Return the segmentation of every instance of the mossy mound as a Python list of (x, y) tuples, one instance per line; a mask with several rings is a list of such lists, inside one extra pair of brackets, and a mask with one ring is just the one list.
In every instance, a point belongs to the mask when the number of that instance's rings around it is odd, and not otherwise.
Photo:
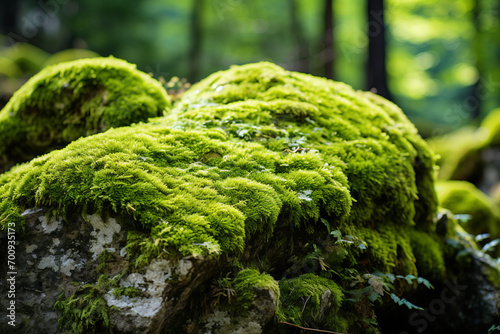
[(430, 224), (436, 208), (432, 177), (434, 157), (411, 123), (397, 106), (369, 92), (355, 91), (348, 85), (305, 74), (287, 71), (271, 63), (260, 63), (233, 67), (229, 70), (215, 73), (189, 88), (169, 118), (169, 126), (186, 129), (193, 128), (222, 128), (236, 140), (257, 142), (272, 151), (298, 154), (312, 150), (320, 152), (327, 158), (329, 164), (339, 166), (346, 175), (354, 202), (350, 218), (358, 224), (370, 224), (374, 222), (392, 220), (398, 224)]
[(440, 205), (445, 208), (456, 214), (470, 215), (470, 218), (464, 219), (463, 228), (469, 233), (474, 235), (483, 234), (489, 234), (491, 238), (500, 238), (500, 210), (491, 199), (472, 184), (466, 181), (441, 181), (436, 184), (436, 189), (438, 196)]
[[(114, 129), (75, 141), (63, 149), (49, 153), (0, 175), (0, 222), (5, 229), (10, 221), (22, 227), (24, 209), (43, 207), (49, 214), (67, 217), (71, 214), (95, 213), (116, 216), (134, 226), (137, 231), (129, 233), (127, 251), (134, 271), (156, 257), (178, 258), (182, 256), (216, 255), (245, 267), (263, 269), (277, 280), (283, 275), (293, 275), (279, 284), (281, 289), (291, 292), (297, 286), (297, 295), (281, 294), (282, 300), (312, 297), (311, 305), (299, 320), (306, 324), (322, 324), (333, 330), (345, 330), (350, 323), (335, 313), (344, 298), (341, 289), (350, 290), (353, 285), (369, 285), (359, 291), (372, 291), (375, 283), (375, 299), (359, 298), (366, 312), (358, 313), (358, 318), (373, 316), (373, 309), (366, 305), (384, 296), (384, 284), (370, 273), (379, 272), (395, 275), (416, 275), (421, 271), (439, 277), (442, 273), (442, 267), (432, 268), (431, 260), (442, 264), (440, 241), (434, 234), (435, 226), (433, 219), (437, 206), (433, 180), (434, 156), (398, 107), (372, 93), (356, 91), (344, 84), (295, 72), (289, 72), (269, 62), (235, 67), (212, 75), (190, 88), (169, 114), (138, 125)], [(334, 312), (323, 320), (313, 315), (321, 305), (318, 294), (329, 290), (333, 295), (328, 312)], [(283, 310), (283, 320), (297, 315), (297, 304), (288, 304)], [(301, 275), (300, 267), (311, 262), (320, 264), (311, 275)], [(423, 244), (413, 239), (413, 230), (432, 236)], [(434, 247), (428, 261), (422, 249), (429, 245)], [(315, 286), (314, 295), (305, 293), (309, 286)], [(140, 104), (141, 97), (126, 97)], [(247, 288), (241, 288), (240, 297), (248, 294)], [(412, 287), (397, 288), (400, 293)]]
[(53, 210), (54, 215), (76, 212), (111, 212), (130, 216), (143, 225), (155, 242), (155, 257), (165, 247), (174, 249), (184, 254), (242, 253), (246, 241), (258, 232), (259, 239), (266, 240), (272, 233), (280, 215), (281, 228), (302, 228), (313, 231), (320, 222), (320, 215), (341, 218), (349, 213), (350, 201), (345, 178), (338, 167), (328, 166), (321, 155), (312, 153), (294, 155), (281, 154), (267, 150), (259, 144), (230, 142), (222, 131), (188, 131), (174, 130), (159, 126), (143, 125), (110, 130), (105, 133), (77, 140), (62, 150), (55, 151), (15, 168), (0, 176), (0, 220), (4, 225), (14, 221), (22, 224), (21, 207), (45, 207)]
[(161, 84), (146, 74), (137, 70), (135, 66), (122, 60), (111, 58), (94, 58), (78, 60), (48, 67), (34, 76), (14, 94), (7, 104), (0, 112), (0, 171), (8, 169), (13, 164), (29, 160), (39, 155), (65, 146), (80, 137), (94, 134), (112, 127), (126, 126), (136, 122), (145, 121), (149, 118), (161, 115), (164, 109), (170, 107), (170, 99)]

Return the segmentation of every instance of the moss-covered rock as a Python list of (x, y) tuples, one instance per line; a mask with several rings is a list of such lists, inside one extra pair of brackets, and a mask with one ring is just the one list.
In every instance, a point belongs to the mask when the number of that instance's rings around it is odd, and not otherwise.
[(460, 129), (440, 137), (430, 139), (429, 143), (433, 150), (442, 157), (438, 160), (440, 166), (439, 173), (439, 179), (446, 180), (463, 180), (471, 182), (484, 192), (493, 196), (500, 183), (500, 135), (500, 109), (495, 109), (489, 113), (477, 129), (471, 126)]
[(10, 168), (13, 164), (29, 160), (37, 156), (55, 149), (61, 148), (80, 137), (94, 134), (112, 127), (119, 127), (146, 120), (151, 117), (159, 116), (170, 104), (170, 99), (161, 84), (144, 73), (136, 70), (135, 66), (122, 60), (111, 58), (93, 58), (64, 63), (46, 68), (32, 78), (16, 92), (7, 104), (0, 112), (0, 171)]
[[(281, 321), (311, 326), (320, 326), (327, 330), (357, 332), (377, 329), (375, 315), (376, 301), (405, 303), (399, 296), (416, 290), (417, 275), (426, 275), (433, 280), (445, 277), (444, 239), (449, 230), (442, 233), (434, 218), (437, 206), (433, 180), (434, 155), (398, 107), (372, 93), (356, 91), (344, 84), (299, 73), (289, 72), (269, 62), (235, 67), (212, 75), (191, 87), (168, 114), (137, 125), (113, 129), (74, 141), (61, 150), (51, 152), (0, 175), (0, 222), (4, 229), (14, 224), (20, 233), (27, 209), (42, 208), (48, 216), (60, 216), (71, 225), (71, 215), (111, 217), (128, 229), (126, 251), (114, 256), (126, 259), (129, 278), (157, 261), (180, 263), (182, 259), (198, 259), (201, 275), (190, 269), (190, 281), (181, 278), (160, 282), (168, 301), (160, 305), (151, 322), (143, 322), (140, 329), (153, 332), (164, 325), (168, 333), (199, 332), (200, 321), (210, 322), (205, 315), (213, 304), (215, 271), (221, 276), (234, 278), (231, 284), (238, 302), (230, 305), (223, 315), (212, 313), (220, 328), (234, 328), (225, 319), (232, 309), (257, 308), (251, 291), (264, 290), (274, 295), (268, 302), (278, 308)], [(110, 326), (116, 328), (127, 311), (123, 307), (110, 318)], [(283, 324), (266, 322), (254, 326), (252, 330), (274, 330)], [(100, 291), (101, 297), (117, 305), (127, 305), (110, 297), (110, 291)], [(142, 97), (128, 94), (123, 99), (141, 104)], [(28, 97), (50, 94), (40, 87)], [(185, 321), (164, 318), (175, 313)], [(213, 262), (203, 265), (205, 257)], [(127, 288), (126, 282), (120, 282), (120, 287)], [(274, 305), (279, 294), (280, 304)]]
[(467, 215), (471, 218), (464, 219), (463, 227), (469, 233), (474, 235), (483, 234), (489, 234), (491, 238), (495, 239), (500, 237), (500, 210), (491, 199), (472, 184), (466, 181), (441, 181), (436, 184), (436, 189), (438, 196), (440, 205), (449, 210), (455, 214)]
[(398, 223), (429, 225), (436, 207), (432, 183), (434, 159), (426, 144), (398, 107), (374, 94), (352, 90), (350, 86), (305, 74), (287, 71), (271, 63), (260, 63), (236, 67), (215, 73), (193, 86), (184, 96), (168, 119), (168, 126), (184, 128), (222, 128), (236, 140), (257, 142), (269, 150), (297, 154), (314, 150), (326, 156), (329, 164), (339, 166), (348, 179), (351, 195), (354, 200), (351, 220), (360, 224), (391, 219), (391, 212), (396, 214)]

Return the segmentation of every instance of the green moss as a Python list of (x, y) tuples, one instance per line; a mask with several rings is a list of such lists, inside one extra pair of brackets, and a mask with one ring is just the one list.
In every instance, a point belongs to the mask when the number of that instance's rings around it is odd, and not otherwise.
[(80, 137), (94, 134), (112, 127), (124, 126), (161, 115), (162, 111), (169, 106), (170, 100), (160, 83), (136, 69), (134, 65), (111, 57), (78, 60), (48, 67), (33, 77), (17, 91), (0, 113), (0, 164), (0, 169), (5, 169), (14, 163), (25, 161), (54, 149), (61, 148)]
[(4, 53), (6, 57), (14, 61), (20, 68), (24, 73), (35, 73), (41, 69), (46, 61), (50, 57), (49, 53), (31, 44), (27, 43), (16, 43), (11, 47), (7, 48)]
[(109, 314), (110, 308), (107, 304), (104, 298), (104, 294), (108, 291), (110, 285), (115, 284), (109, 281), (107, 275), (102, 275), (96, 284), (86, 284), (78, 288), (70, 298), (65, 298), (64, 293), (60, 295), (59, 299), (54, 306), (54, 310), (58, 311), (62, 314), (59, 320), (59, 326), (62, 331), (70, 333), (112, 333), (109, 321)]
[[(172, 130), (159, 126), (143, 125), (135, 127), (110, 130), (105, 133), (81, 139), (69, 145), (66, 149), (50, 153), (0, 176), (0, 220), (6, 227), (7, 222), (17, 221), (21, 225), (23, 220), (20, 214), (22, 207), (45, 207), (63, 215), (72, 212), (112, 212), (129, 215), (141, 223), (144, 228), (151, 233), (156, 251), (169, 247), (184, 254), (199, 253), (206, 254), (212, 251), (233, 252), (240, 253), (245, 246), (245, 241), (258, 231), (262, 232), (257, 237), (265, 240), (272, 232), (282, 207), (286, 207), (289, 220), (284, 217), (282, 224), (296, 224), (316, 223), (320, 210), (339, 219), (349, 213), (350, 198), (341, 173), (337, 167), (326, 166), (322, 156), (313, 152), (297, 156), (272, 152), (255, 143), (239, 143), (228, 141), (221, 131), (188, 131)], [(224, 158), (212, 160), (210, 166), (200, 161), (210, 152), (217, 152)], [(305, 190), (311, 190), (310, 198), (301, 199)]]
[(268, 289), (273, 295), (277, 302), (280, 296), (280, 292), (278, 284), (273, 278), (273, 277), (267, 274), (262, 274), (258, 271), (253, 269), (244, 269), (237, 274), (232, 284), (234, 288), (237, 302), (236, 306), (238, 315), (244, 314), (252, 304), (255, 298), (255, 290)]
[(280, 291), (280, 308), (277, 312), (278, 320), (310, 328), (317, 328), (342, 332), (347, 332), (348, 328), (348, 320), (338, 315), (340, 310), (344, 296), (340, 287), (334, 282), (325, 278), (312, 274), (305, 274), (293, 279), (281, 280), (279, 285)]
[(122, 296), (132, 297), (136, 297), (143, 296), (144, 294), (142, 290), (134, 287), (117, 287), (112, 290), (112, 294), (115, 298), (119, 299)]
[(97, 272), (101, 273), (109, 264), (110, 262), (114, 261), (115, 258), (114, 253), (111, 252), (107, 250), (103, 250), (97, 257), (97, 261), (98, 259), (99, 264), (96, 269), (98, 271)]
[(442, 243), (438, 240), (436, 236), (417, 229), (412, 229), (410, 232), (411, 247), (416, 260), (416, 264), (419, 276), (429, 279), (440, 279), (444, 278), (446, 269), (444, 259), (443, 249)]
[(370, 266), (384, 273), (397, 272), (403, 275), (416, 274), (415, 259), (410, 242), (408, 230), (399, 226), (387, 224), (378, 226), (376, 229), (370, 228), (358, 228), (356, 231), (358, 237), (367, 243), (367, 247), (368, 257), (370, 261)]
[(491, 111), (484, 119), (481, 123), (481, 128), (486, 132), (487, 136), (487, 142), (489, 146), (500, 146), (500, 107)]
[[(268, 256), (266, 260), (270, 268), (287, 266), (283, 259), (299, 259), (311, 252), (311, 240), (325, 240), (331, 230), (342, 230), (341, 234), (357, 236), (367, 244), (367, 251), (356, 250), (341, 259), (342, 265), (350, 266), (345, 272), (380, 272), (405, 275), (416, 273), (419, 259), (415, 259), (409, 230), (415, 227), (426, 233), (433, 233), (433, 216), (436, 210), (436, 199), (433, 180), (434, 156), (398, 107), (374, 94), (356, 91), (346, 85), (300, 73), (289, 72), (273, 64), (261, 63), (241, 66), (213, 74), (188, 90), (169, 114), (138, 125), (114, 129), (74, 141), (63, 149), (51, 152), (0, 175), (0, 222), (3, 228), (13, 221), (19, 228), (24, 224), (21, 214), (26, 208), (43, 207), (49, 215), (61, 215), (95, 213), (118, 216), (134, 222), (136, 229), (128, 234), (127, 252), (133, 268), (142, 267), (156, 256), (213, 255), (224, 254), (245, 264), (254, 256), (279, 255), (277, 259)], [(333, 280), (308, 274), (280, 282), (281, 318), (300, 325), (316, 325), (340, 331), (346, 331), (348, 321), (338, 313), (344, 295)], [(252, 270), (244, 270), (237, 275), (234, 284), (243, 305), (251, 304), (253, 289), (260, 284), (275, 288), (272, 278)], [(357, 265), (354, 256), (362, 258), (362, 265)], [(320, 307), (322, 303), (330, 303), (333, 307)], [(329, 315), (318, 315), (320, 308)], [(334, 249), (338, 244), (324, 246)]]
[(478, 128), (467, 126), (440, 137), (430, 139), (429, 143), (433, 150), (441, 156), (439, 163), (441, 167), (439, 173), (439, 179), (445, 180), (449, 179), (475, 181), (478, 175), (483, 175), (483, 152), (491, 148), (498, 148), (500, 145), (500, 107), (493, 110), (487, 115)]
[(463, 223), (463, 226), (466, 231), (474, 235), (488, 233), (494, 238), (500, 237), (499, 209), (488, 196), (483, 193), (472, 184), (465, 181), (441, 181), (436, 184), (436, 189), (441, 206), (449, 210), (455, 214), (463, 214), (470, 215), (470, 219)]
[(399, 224), (412, 224), (415, 217), (417, 224), (430, 225), (436, 207), (432, 176), (434, 158), (426, 144), (418, 135), (416, 130), (397, 106), (371, 93), (356, 91), (344, 84), (304, 74), (286, 71), (271, 63), (260, 63), (233, 67), (229, 70), (215, 73), (193, 86), (187, 91), (170, 116), (158, 121), (165, 122), (170, 126), (184, 128), (222, 128), (236, 140), (257, 142), (271, 150), (301, 153), (316, 150), (325, 155), (329, 164), (339, 166), (348, 179), (354, 201), (351, 217), (351, 222), (364, 223), (386, 220), (394, 213)]

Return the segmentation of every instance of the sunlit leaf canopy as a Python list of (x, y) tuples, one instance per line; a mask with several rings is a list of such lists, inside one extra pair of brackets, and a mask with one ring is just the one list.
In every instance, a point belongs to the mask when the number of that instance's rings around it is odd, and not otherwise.
[[(7, 24), (11, 9), (5, 8), (2, 22), (0, 56), (0, 93), (4, 101), (19, 84), (7, 79), (28, 77), (44, 66), (47, 55), (71, 48), (85, 48), (104, 56), (111, 54), (137, 64), (140, 69), (167, 80), (176, 76), (194, 83), (216, 70), (225, 69), (231, 65), (268, 60), (290, 69), (324, 76), (325, 57), (329, 54), (323, 39), (325, 31), (325, 4), (329, 1), (309, 0), (244, 1), (240, 0), (195, 0), (183, 1), (161, 0), (134, 1), (130, 0), (95, 0), (40, 3), (30, 0), (21, 0), (15, 9), (15, 23)], [(385, 0), (383, 13), (386, 29), (386, 57), (388, 85), (393, 100), (402, 107), (424, 136), (438, 135), (479, 120), (500, 104), (500, 0)], [(363, 0), (332, 0), (333, 28), (333, 78), (347, 83), (358, 89), (370, 89), (366, 79), (366, 65), (369, 39), (380, 32), (382, 13), (375, 13), (375, 19), (368, 20), (367, 2)], [(43, 50), (36, 55), (32, 48), (30, 56), (44, 61), (19, 62), (20, 55), (12, 61), (13, 42), (27, 42)]]

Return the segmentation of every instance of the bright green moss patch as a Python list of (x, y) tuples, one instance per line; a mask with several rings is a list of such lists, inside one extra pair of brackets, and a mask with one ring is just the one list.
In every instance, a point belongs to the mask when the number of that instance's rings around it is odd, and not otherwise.
[(165, 108), (169, 108), (170, 100), (161, 84), (146, 74), (137, 70), (135, 66), (124, 61), (110, 57), (78, 60), (48, 67), (33, 77), (17, 91), (0, 113), (0, 171), (15, 163), (29, 160), (36, 156), (57, 148), (61, 148), (80, 137), (102, 132), (109, 128), (129, 125), (136, 122), (144, 121), (149, 118), (161, 115)]
[(413, 126), (397, 106), (370, 93), (356, 91), (344, 84), (295, 72), (289, 72), (271, 63), (260, 63), (233, 67), (229, 70), (215, 73), (190, 88), (179, 102), (171, 115), (158, 121), (173, 127), (185, 129), (196, 128), (221, 128), (235, 140), (258, 142), (269, 150), (282, 152), (287, 151), (298, 155), (313, 150), (324, 154), (327, 162), (340, 167), (348, 179), (354, 201), (351, 220), (357, 224), (390, 219), (392, 212), (399, 224), (430, 224), (435, 207), (432, 173), (434, 157)]
[(441, 206), (449, 210), (455, 214), (459, 214), (470, 215), (470, 219), (465, 220), (462, 226), (468, 232), (475, 235), (480, 234), (489, 233), (493, 239), (500, 237), (499, 209), (488, 196), (483, 193), (472, 184), (465, 181), (443, 181), (436, 184), (436, 189)]
[[(22, 207), (45, 207), (53, 210), (53, 214), (65, 214), (73, 212), (112, 212), (131, 216), (150, 232), (157, 251), (164, 247), (176, 249), (182, 253), (241, 252), (245, 246), (245, 240), (258, 232), (258, 238), (264, 240), (271, 235), (283, 206), (288, 211), (281, 224), (316, 224), (320, 211), (339, 219), (349, 213), (350, 198), (340, 170), (334, 166), (326, 166), (322, 156), (313, 152), (299, 156), (269, 151), (256, 143), (237, 143), (226, 140), (226, 135), (220, 131), (188, 131), (172, 130), (158, 126), (145, 125), (111, 130), (105, 133), (81, 139), (71, 144), (65, 150), (55, 151), (0, 176), (0, 220), (4, 224), (15, 221), (22, 225)], [(200, 162), (208, 155), (215, 152), (222, 158), (209, 160), (210, 165)]]
[(481, 149), (489, 142), (489, 133), (483, 128), (476, 129), (472, 127), (465, 127), (440, 137), (431, 138), (428, 142), (432, 149), (439, 155), (438, 164), (440, 165), (439, 174), (439, 179), (445, 180), (452, 179), (464, 179), (475, 173), (477, 166), (476, 166)]
[(237, 308), (238, 314), (245, 313), (252, 304), (255, 298), (255, 290), (264, 289), (271, 291), (277, 301), (279, 300), (280, 294), (278, 283), (274, 280), (272, 276), (266, 274), (262, 274), (258, 271), (253, 269), (244, 269), (237, 274), (232, 284), (235, 291), (237, 302)]
[(305, 274), (293, 279), (284, 280), (280, 281), (280, 309), (276, 312), (279, 320), (306, 327), (333, 330), (339, 332), (347, 332), (348, 328), (348, 321), (338, 314), (343, 301), (344, 295), (341, 289), (335, 282), (318, 276), (313, 274)]
[(500, 146), (500, 108), (492, 110), (482, 122), (481, 124), (481, 128), (486, 131), (487, 135), (487, 141), (490, 146)]

